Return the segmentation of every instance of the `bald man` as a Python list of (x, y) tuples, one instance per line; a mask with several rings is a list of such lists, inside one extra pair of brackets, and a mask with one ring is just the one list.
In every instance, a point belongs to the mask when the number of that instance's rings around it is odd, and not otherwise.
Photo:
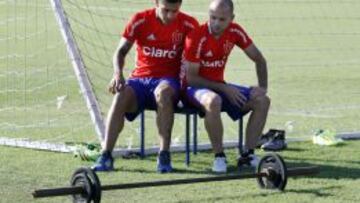
[[(246, 129), (245, 145), (242, 153), (238, 160), (238, 165), (249, 165), (255, 168), (258, 163), (258, 159), (254, 152), (258, 139), (262, 132), (265, 125), (270, 104), (270, 98), (266, 95), (268, 86), (267, 77), (267, 67), (265, 59), (252, 40), (241, 26), (233, 22), (234, 16), (234, 8), (232, 0), (214, 0), (210, 2), (209, 11), (209, 20), (198, 28), (192, 31), (186, 39), (184, 51), (184, 59), (182, 67), (182, 88), (186, 102), (201, 109), (204, 114), (204, 120), (206, 129), (210, 139), (215, 156), (212, 169), (213, 171), (222, 173), (227, 171), (226, 157), (223, 148), (223, 125), (220, 115), (221, 111), (225, 111), (233, 120), (237, 120), (250, 111), (250, 117)], [(224, 80), (224, 72), (228, 57), (235, 45), (244, 51), (245, 53), (255, 64), (258, 81), (256, 86), (248, 87), (236, 85), (228, 83)]]

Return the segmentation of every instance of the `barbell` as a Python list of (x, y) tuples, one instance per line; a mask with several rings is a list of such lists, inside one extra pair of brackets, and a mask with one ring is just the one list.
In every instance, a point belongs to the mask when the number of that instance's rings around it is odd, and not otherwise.
[(228, 175), (215, 176), (198, 178), (186, 179), (165, 180), (148, 182), (141, 182), (120, 184), (108, 185), (102, 185), (98, 177), (94, 171), (89, 168), (83, 167), (76, 170), (73, 174), (70, 182), (71, 186), (69, 187), (52, 188), (35, 190), (32, 194), (34, 198), (38, 198), (58, 196), (72, 195), (73, 199), (73, 202), (89, 202), (99, 203), (101, 200), (101, 195), (102, 191), (111, 190), (120, 190), (136, 188), (140, 188), (160, 186), (165, 186), (183, 184), (232, 180), (241, 179), (256, 178), (260, 188), (267, 189), (276, 189), (282, 191), (285, 189), (287, 182), (287, 178), (289, 177), (315, 174), (319, 172), (319, 168), (316, 166), (287, 168), (285, 163), (279, 154), (269, 153), (261, 158), (255, 173)]

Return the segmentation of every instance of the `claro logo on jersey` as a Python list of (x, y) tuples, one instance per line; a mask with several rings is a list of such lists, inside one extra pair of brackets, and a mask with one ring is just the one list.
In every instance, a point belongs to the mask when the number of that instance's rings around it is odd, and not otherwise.
[(222, 60), (208, 61), (202, 60), (201, 63), (204, 67), (209, 68), (219, 68), (224, 67), (226, 62), (224, 61), (226, 60)]
[(171, 50), (163, 49), (152, 47), (148, 47), (144, 46), (143, 49), (143, 53), (144, 55), (156, 58), (168, 58), (173, 59), (175, 58), (177, 54), (176, 50)]

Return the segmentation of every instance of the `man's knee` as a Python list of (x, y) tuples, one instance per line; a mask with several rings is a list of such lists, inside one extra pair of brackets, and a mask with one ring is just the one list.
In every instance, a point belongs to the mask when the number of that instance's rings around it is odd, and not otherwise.
[(254, 108), (259, 109), (261, 109), (268, 110), (271, 102), (270, 98), (266, 95), (262, 96), (260, 96), (254, 99)]
[(157, 103), (172, 103), (175, 95), (175, 91), (172, 86), (171, 86), (168, 84), (162, 84), (156, 88), (154, 92), (155, 98)]
[(222, 102), (222, 100), (220, 96), (215, 94), (214, 95), (210, 95), (206, 96), (207, 97), (203, 100), (203, 104), (204, 106), (206, 111), (211, 112), (221, 112)]

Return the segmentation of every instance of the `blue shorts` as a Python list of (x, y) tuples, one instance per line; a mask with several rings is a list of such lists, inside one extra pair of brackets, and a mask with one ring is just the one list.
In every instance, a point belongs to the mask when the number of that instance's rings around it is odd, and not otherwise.
[(157, 106), (155, 97), (154, 92), (156, 88), (161, 82), (165, 82), (169, 84), (175, 91), (176, 93), (174, 102), (174, 106), (177, 104), (179, 96), (178, 93), (180, 89), (180, 84), (178, 80), (174, 78), (131, 78), (126, 81), (126, 85), (130, 86), (134, 91), (136, 95), (137, 103), (137, 109), (135, 112), (127, 113), (126, 112), (125, 116), (128, 121), (132, 121), (145, 109), (157, 110)]
[[(202, 117), (206, 114), (204, 113), (200, 102), (195, 96), (196, 93), (201, 94), (202, 94), (206, 93), (210, 91), (215, 92), (209, 89), (205, 88), (197, 88), (188, 86), (186, 89), (185, 96), (185, 103), (188, 105), (193, 106), (200, 109), (201, 110), (199, 115)], [(222, 99), (222, 110), (220, 111), (226, 112), (234, 121), (239, 119), (243, 116), (249, 112), (244, 112), (236, 106), (232, 104), (224, 94), (219, 92), (216, 92)], [(240, 92), (245, 96), (247, 101), (251, 100), (250, 99), (250, 94), (251, 88), (232, 84), (227, 84), (233, 86), (239, 89)]]

